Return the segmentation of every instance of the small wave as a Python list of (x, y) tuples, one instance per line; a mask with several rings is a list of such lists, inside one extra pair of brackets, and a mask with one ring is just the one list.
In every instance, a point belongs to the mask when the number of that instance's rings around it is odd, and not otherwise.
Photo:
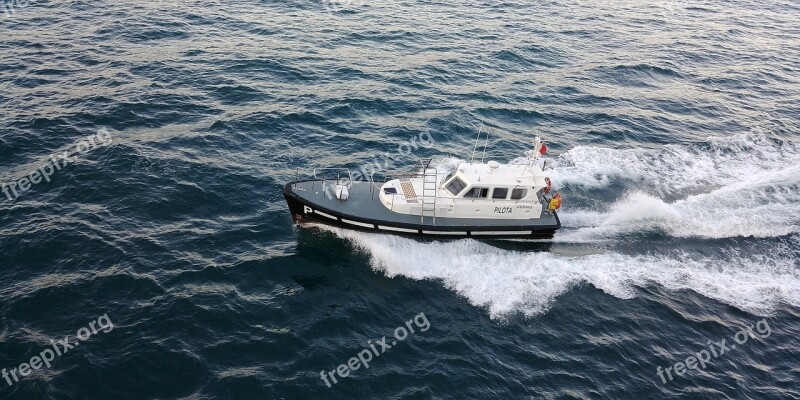
[[(499, 62), (505, 62), (509, 63), (508, 67), (515, 69), (521, 69), (527, 67), (553, 67), (552, 64), (545, 62), (540, 59), (535, 59), (527, 57), (519, 52), (514, 50), (502, 50), (493, 55)], [(537, 50), (534, 52), (541, 52), (541, 50)]]
[(595, 68), (592, 72), (602, 81), (611, 83), (615, 85), (635, 87), (648, 87), (659, 86), (669, 81), (683, 78), (682, 74), (672, 67), (668, 66), (657, 66), (645, 64), (640, 64), (636, 65), (626, 65), (604, 66)]
[(645, 64), (639, 64), (637, 65), (619, 65), (612, 68), (615, 71), (634, 74), (657, 75), (672, 77), (681, 77), (681, 74), (674, 70), (673, 69), (656, 66)]

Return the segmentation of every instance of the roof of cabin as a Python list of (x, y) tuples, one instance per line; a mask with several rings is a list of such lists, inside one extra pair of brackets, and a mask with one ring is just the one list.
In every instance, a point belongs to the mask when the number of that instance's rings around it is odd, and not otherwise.
[(530, 166), (526, 164), (515, 164), (509, 165), (501, 164), (496, 168), (491, 168), (489, 164), (479, 163), (472, 164), (468, 163), (461, 163), (457, 168), (461, 175), (468, 179), (472, 185), (494, 185), (499, 186), (534, 185), (536, 181), (536, 177), (542, 175), (540, 168), (536, 165)]

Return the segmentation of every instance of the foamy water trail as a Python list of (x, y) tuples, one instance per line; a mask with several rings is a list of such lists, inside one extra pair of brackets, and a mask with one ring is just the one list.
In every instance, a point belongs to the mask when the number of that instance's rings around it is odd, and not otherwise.
[(567, 152), (555, 160), (556, 168), (551, 174), (556, 185), (566, 186), (572, 193), (582, 190), (589, 192), (608, 185), (614, 180), (622, 182), (625, 188), (617, 199), (611, 200), (608, 206), (597, 209), (587, 209), (567, 204), (560, 214), (565, 230), (556, 240), (581, 242), (609, 240), (620, 234), (643, 231), (660, 231), (675, 237), (725, 238), (730, 237), (778, 237), (800, 232), (800, 152), (796, 143), (771, 140), (764, 136), (753, 134), (725, 139), (711, 139), (708, 143), (688, 146), (669, 145), (654, 149), (615, 149), (581, 146)]
[(579, 284), (589, 284), (612, 296), (628, 300), (636, 295), (636, 288), (656, 284), (671, 290), (690, 290), (757, 315), (769, 315), (781, 301), (800, 308), (800, 272), (796, 259), (800, 236), (790, 237), (761, 254), (741, 254), (735, 250), (728, 250), (718, 259), (677, 251), (666, 254), (625, 255), (611, 251), (605, 253), (575, 256), (544, 252), (532, 253), (500, 249), (472, 239), (427, 243), (395, 236), (371, 234), (331, 228), (325, 228), (351, 241), (370, 255), (374, 268), (390, 277), (401, 276), (419, 280), (439, 280), (449, 289), (461, 294), (473, 305), (487, 308), (492, 318), (500, 318), (512, 314), (536, 315), (547, 311), (557, 297)]
[[(555, 242), (589, 242), (608, 241), (628, 244), (631, 234), (656, 231), (674, 238), (697, 237), (719, 239), (738, 237), (756, 237), (756, 252), (746, 253), (734, 244), (719, 243), (714, 256), (672, 247), (634, 255), (612, 249), (595, 254), (572, 255), (555, 252), (532, 253), (501, 249), (470, 239), (430, 243), (397, 237), (326, 228), (351, 241), (370, 255), (374, 268), (390, 277), (402, 276), (414, 279), (438, 280), (476, 306), (486, 307), (493, 318), (514, 314), (535, 315), (546, 311), (558, 297), (577, 285), (588, 284), (610, 295), (623, 299), (636, 296), (637, 288), (655, 284), (670, 290), (689, 290), (757, 315), (769, 315), (781, 302), (800, 308), (800, 153), (795, 143), (781, 142), (753, 134), (725, 139), (710, 139), (707, 143), (692, 145), (672, 145), (643, 149), (614, 149), (586, 146), (577, 147), (551, 160), (556, 168), (547, 172), (566, 194), (565, 206), (560, 213), (563, 229), (556, 235)], [(594, 190), (606, 197), (611, 183), (624, 189), (604, 205), (570, 204), (570, 196), (591, 198)], [(450, 158), (438, 161), (438, 168), (446, 173), (463, 160)], [(530, 159), (523, 157), (512, 161), (517, 164)]]
[(673, 237), (704, 237), (708, 238), (745, 237), (778, 237), (800, 232), (800, 164), (787, 169), (750, 176), (746, 179), (706, 193), (692, 195), (684, 199), (669, 203), (654, 196), (638, 192), (631, 192), (604, 211), (574, 210), (565, 209), (560, 215), (563, 225), (568, 228), (557, 239), (564, 241), (586, 241), (608, 239), (616, 235), (639, 231), (660, 230)]
[(724, 186), (738, 183), (755, 175), (763, 176), (800, 164), (800, 147), (797, 143), (776, 140), (762, 134), (747, 134), (721, 138), (710, 138), (704, 143), (688, 145), (681, 144), (665, 145), (653, 148), (626, 148), (620, 149), (591, 146), (578, 146), (552, 160), (555, 168), (550, 173), (555, 185), (579, 187), (590, 189), (604, 187), (614, 180), (632, 183), (640, 189), (664, 198), (670, 195), (680, 198), (700, 192), (706, 192)]

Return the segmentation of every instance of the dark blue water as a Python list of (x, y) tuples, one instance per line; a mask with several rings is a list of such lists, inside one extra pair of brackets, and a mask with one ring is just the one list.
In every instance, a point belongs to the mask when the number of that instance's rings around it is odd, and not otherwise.
[[(795, 1), (411, 1), (73, 2), (5, 0), (0, 26), (0, 184), (0, 327), (0, 397), (14, 399), (521, 399), (640, 399), (678, 397), (700, 399), (800, 399), (800, 72), (800, 5)], [(403, 167), (431, 155), (442, 168), (470, 157), (477, 132), (489, 132), (485, 158), (505, 162), (529, 156), (535, 133), (547, 140), (554, 184), (564, 196), (563, 227), (553, 242), (477, 241), (427, 241), (294, 227), (281, 194), (282, 184), (313, 168), (334, 165)]]

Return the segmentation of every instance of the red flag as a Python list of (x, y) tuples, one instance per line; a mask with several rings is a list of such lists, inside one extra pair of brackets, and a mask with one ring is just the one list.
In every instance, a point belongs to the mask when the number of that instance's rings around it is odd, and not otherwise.
[(547, 148), (546, 146), (543, 142), (540, 149), (540, 153), (542, 156), (546, 154)]

